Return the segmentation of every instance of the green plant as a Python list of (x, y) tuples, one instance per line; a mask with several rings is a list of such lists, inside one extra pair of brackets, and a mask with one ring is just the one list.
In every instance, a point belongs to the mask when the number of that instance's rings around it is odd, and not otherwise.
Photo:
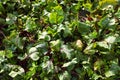
[(112, 0), (114, 1), (108, 0), (0, 0), (0, 80), (12, 80), (10, 79), (17, 80), (119, 80), (120, 78), (120, 57), (119, 59), (120, 53), (120, 45), (119, 47), (120, 41), (120, 1), (118, 0)]

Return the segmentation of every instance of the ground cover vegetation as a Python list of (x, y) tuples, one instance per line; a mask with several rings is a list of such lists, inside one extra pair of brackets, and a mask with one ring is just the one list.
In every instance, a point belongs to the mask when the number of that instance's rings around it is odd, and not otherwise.
[(120, 80), (120, 0), (0, 0), (0, 80)]

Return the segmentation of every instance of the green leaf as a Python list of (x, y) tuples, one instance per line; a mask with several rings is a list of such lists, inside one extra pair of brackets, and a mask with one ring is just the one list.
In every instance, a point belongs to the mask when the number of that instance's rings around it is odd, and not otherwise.
[(110, 47), (106, 41), (100, 41), (102, 42), (97, 42), (96, 50), (97, 49), (101, 51), (109, 51)]
[(68, 71), (64, 71), (64, 73), (60, 74), (59, 75), (59, 80), (70, 80), (71, 78), (71, 76), (69, 72)]
[[(120, 62), (119, 58), (120, 52), (120, 24), (119, 26), (120, 18), (120, 10), (119, 5), (120, 0), (0, 0), (0, 80), (38, 80), (36, 79), (45, 80), (85, 80), (83, 79), (92, 80), (115, 80), (119, 79), (120, 69), (119, 62)], [(21, 70), (17, 67), (23, 67), (26, 70)], [(84, 17), (83, 15), (86, 14), (86, 10), (88, 14)], [(83, 21), (80, 19), (85, 19)]]
[(96, 31), (93, 31), (93, 32), (89, 34), (90, 38), (97, 38), (98, 34)]
[(45, 48), (47, 44), (46, 43), (42, 43), (35, 46), (37, 48)]
[(94, 64), (94, 70), (100, 70), (101, 66), (105, 63), (101, 60), (97, 60)]
[(110, 19), (108, 26), (112, 26), (115, 25), (116, 21), (115, 18), (111, 18), (113, 19)]
[(36, 47), (33, 47), (29, 49), (29, 57), (34, 61), (35, 61), (39, 60), (40, 56), (39, 58), (39, 53)]
[(24, 77), (26, 78), (23, 78), (27, 80), (30, 79), (36, 72), (36, 70), (38, 66), (34, 63), (36, 62), (32, 62), (31, 67), (30, 66), (29, 70)]
[(2, 61), (3, 63), (5, 60), (5, 51), (0, 51), (0, 65)]
[(53, 8), (53, 10), (49, 15), (49, 19), (50, 23), (60, 23), (64, 20), (64, 16), (63, 11), (61, 6), (57, 6)]
[(6, 19), (0, 18), (0, 25), (6, 25), (5, 20)]
[(78, 22), (78, 26), (77, 26), (79, 33), (84, 34), (86, 34), (90, 32), (90, 26), (89, 25), (82, 22)]
[(66, 58), (71, 59), (72, 57), (72, 53), (73, 49), (68, 49), (70, 48), (66, 45), (62, 45), (61, 50), (61, 52), (65, 54)]
[(86, 54), (90, 54), (91, 55), (95, 54), (96, 49), (95, 51), (94, 47), (96, 46), (96, 43), (91, 43), (93, 44), (89, 44), (84, 50), (85, 55)]
[(55, 12), (57, 12), (57, 23), (61, 23), (64, 19), (64, 14), (61, 6), (57, 6), (55, 7), (54, 8)]
[(113, 17), (111, 20), (108, 16), (103, 17), (100, 21), (99, 23), (98, 21), (98, 25), (102, 27), (100, 28), (106, 28), (111, 30), (115, 30), (116, 26), (116, 21)]
[(120, 8), (118, 8), (118, 10), (115, 14), (116, 17), (120, 18)]
[(35, 47), (31, 47), (29, 50), (29, 52), (30, 54), (36, 52), (37, 52), (37, 48)]
[(48, 73), (52, 72), (53, 74), (54, 69), (53, 62), (52, 61), (48, 61), (47, 63), (47, 67)]
[(57, 23), (62, 23), (64, 19), (64, 16), (63, 15), (59, 15), (58, 17), (57, 15)]
[(34, 52), (28, 56), (33, 60), (34, 61), (35, 61), (39, 60), (40, 56), (39, 58), (39, 52)]
[(57, 13), (55, 12), (51, 12), (53, 13), (50, 13), (49, 19), (50, 23), (57, 23)]
[(110, 5), (114, 6), (117, 5), (118, 1), (119, 0), (111, 0), (113, 1), (109, 0), (101, 0), (103, 1), (99, 1), (99, 8), (103, 9), (109, 6)]
[(117, 63), (119, 63), (118, 60), (119, 59), (114, 59), (116, 60), (111, 61), (111, 66), (110, 70), (114, 71), (116, 73), (114, 74), (119, 74), (120, 68), (119, 64)]
[(60, 24), (57, 30), (57, 32), (62, 32), (60, 31), (65, 30), (65, 26), (62, 24)]
[(64, 33), (63, 36), (65, 37), (73, 35), (72, 34), (69, 28), (67, 27), (65, 27)]
[(0, 12), (4, 12), (5, 9), (4, 8), (1, 2), (0, 3)]
[(7, 14), (6, 23), (10, 25), (14, 24), (17, 19), (17, 17), (13, 14), (9, 13)]
[(63, 21), (64, 17), (63, 15), (57, 15), (59, 14), (55, 12), (51, 12), (53, 13), (50, 13), (49, 19), (50, 23), (61, 23)]
[(87, 3), (85, 4), (82, 5), (85, 7), (85, 10), (91, 11), (92, 4), (90, 3)]
[(49, 60), (50, 61), (43, 62), (42, 64), (42, 68), (46, 70), (47, 74), (49, 73), (53, 73), (54, 71), (54, 69), (53, 62)]
[(63, 15), (63, 11), (61, 6), (60, 5), (53, 8), (55, 11), (55, 13), (56, 11), (58, 15)]
[(20, 49), (22, 50), (23, 48), (23, 43), (22, 38), (21, 38), (18, 36), (16, 36), (15, 41), (16, 46)]
[(114, 76), (115, 75), (114, 71), (108, 70), (110, 71), (105, 72), (105, 76), (108, 77)]
[(62, 32), (63, 30), (63, 36), (66, 37), (72, 35), (70, 28), (68, 26), (70, 25), (66, 25), (60, 24), (58, 28), (57, 32)]
[(109, 36), (104, 40), (107, 42), (112, 44), (113, 43), (116, 41), (116, 37), (114, 36)]
[(104, 78), (102, 76), (97, 74), (93, 74), (92, 78), (95, 80), (98, 80), (100, 78)]
[(38, 35), (38, 39), (42, 39), (46, 41), (50, 41), (50, 35), (49, 37), (48, 32), (45, 31), (43, 32)]
[(23, 42), (21, 37), (20, 39), (18, 32), (15, 30), (14, 30), (10, 32), (10, 36), (9, 37), (4, 39), (4, 44), (8, 46), (5, 47), (9, 47), (9, 49), (14, 51), (16, 48), (17, 48), (22, 50), (23, 48)]
[(5, 56), (5, 51), (1, 50), (0, 51), (0, 56)]
[(119, 36), (117, 37), (115, 42), (120, 42), (120, 37)]
[(13, 78), (17, 76), (18, 75), (23, 75), (24, 71), (25, 73), (24, 69), (18, 66), (14, 66), (17, 68), (17, 71), (12, 70), (9, 74), (9, 76), (11, 76)]
[[(81, 6), (78, 2), (78, 4), (74, 3), (73, 3), (71, 7), (71, 11), (74, 13), (72, 14), (77, 13)], [(73, 16), (75, 16), (74, 14)]]
[(108, 26), (110, 19), (109, 20), (108, 16), (106, 16), (102, 18), (98, 24), (102, 27), (100, 28), (104, 28)]
[(13, 71), (12, 70), (9, 74), (10, 76), (14, 78), (15, 77), (18, 75), (17, 72)]
[(6, 57), (8, 58), (12, 58), (14, 56), (12, 51), (10, 50), (6, 50)]
[(25, 25), (25, 31), (26, 29), (29, 33), (30, 32), (36, 29), (37, 27), (36, 23), (35, 22), (36, 18), (32, 18), (28, 17), (26, 22)]
[(77, 63), (77, 58), (73, 58), (75, 59), (72, 59), (72, 61), (65, 63), (64, 63), (62, 67), (68, 67)]
[(51, 41), (50, 44), (51, 46), (53, 51), (60, 51), (62, 43), (64, 43), (59, 39), (55, 41)]

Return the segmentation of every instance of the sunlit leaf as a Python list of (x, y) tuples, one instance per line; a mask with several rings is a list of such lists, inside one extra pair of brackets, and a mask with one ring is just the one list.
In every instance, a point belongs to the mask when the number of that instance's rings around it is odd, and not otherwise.
[(101, 60), (97, 60), (94, 64), (94, 70), (100, 70), (101, 66), (105, 63)]
[(110, 71), (112, 70), (108, 71), (105, 73), (105, 75), (106, 77), (110, 77), (115, 75), (114, 71)]
[(60, 5), (55, 7), (54, 8), (55, 12), (59, 13), (57, 14), (59, 15), (63, 15), (63, 11), (61, 6)]
[(32, 52), (34, 53), (30, 54), (30, 58), (35, 61), (39, 60), (40, 56), (39, 58), (39, 52)]
[(30, 65), (32, 65), (29, 69), (29, 70), (25, 76), (24, 78), (27, 79), (31, 78), (31, 76), (33, 76), (36, 72), (36, 68), (38, 67), (33, 61), (32, 64)]
[(90, 44), (84, 49), (84, 53), (87, 54), (92, 54), (90, 55), (95, 54), (95, 51), (94, 46), (96, 46), (96, 42), (95, 44)]
[(71, 65), (73, 65), (77, 63), (77, 59), (75, 58), (73, 59), (72, 60), (72, 61), (65, 63), (64, 63), (62, 67), (67, 67)]
[(32, 53), (37, 52), (37, 48), (36, 47), (32, 47), (29, 49), (29, 53)]
[(66, 45), (62, 45), (61, 50), (61, 52), (65, 54), (65, 56), (69, 59), (72, 57), (72, 53), (73, 49), (68, 49), (70, 48)]
[(113, 6), (117, 5), (118, 1), (119, 0), (111, 0), (113, 1), (109, 0), (102, 0), (99, 2), (100, 8), (104, 8), (109, 5), (115, 5)]
[(112, 36), (110, 36), (104, 40), (109, 43), (114, 43), (116, 39), (116, 37)]
[(71, 78), (70, 72), (69, 74), (68, 71), (66, 71), (64, 72), (63, 73), (59, 75), (59, 80), (70, 80)]
[(0, 52), (0, 56), (5, 56), (5, 51), (1, 50)]
[(77, 40), (75, 46), (76, 44), (76, 47), (80, 50), (84, 49), (83, 48), (83, 44), (81, 40)]
[(42, 48), (46, 47), (46, 43), (41, 43), (43, 44), (39, 44), (34, 47), (38, 48)]
[(0, 63), (5, 61), (5, 51), (0, 51)]
[(48, 41), (50, 40), (50, 37), (47, 32), (43, 32), (38, 35), (38, 39), (42, 39)]
[(49, 19), (50, 23), (61, 23), (64, 19), (63, 11), (61, 6), (57, 6), (53, 8), (53, 10), (49, 15)]
[(50, 12), (49, 19), (50, 23), (57, 23), (57, 13), (56, 12), (52, 12), (51, 14)]
[(111, 48), (110, 47), (106, 41), (100, 41), (102, 42), (97, 42), (96, 50), (97, 49), (103, 51), (107, 51)]
[(90, 3), (85, 3), (87, 4), (83, 4), (86, 10), (91, 11), (92, 4)]
[(15, 67), (19, 70), (17, 71), (12, 70), (9, 74), (9, 76), (11, 76), (13, 78), (17, 76), (18, 75), (23, 75), (24, 71), (24, 69), (18, 66), (17, 68), (17, 66)]
[(59, 39), (55, 41), (51, 41), (50, 43), (53, 51), (60, 51), (62, 43), (62, 41), (60, 41)]
[(95, 31), (93, 31), (90, 35), (89, 33), (90, 38), (97, 38), (98, 33)]
[(102, 78), (102, 76), (97, 74), (93, 74), (93, 76), (92, 76), (94, 80), (99, 80), (97, 79)]
[(43, 70), (44, 68), (47, 72), (47, 74), (51, 72), (53, 73), (54, 69), (53, 62), (51, 61), (47, 61), (43, 63), (42, 64)]
[(12, 51), (8, 50), (6, 52), (6, 57), (8, 58), (12, 58), (14, 56)]

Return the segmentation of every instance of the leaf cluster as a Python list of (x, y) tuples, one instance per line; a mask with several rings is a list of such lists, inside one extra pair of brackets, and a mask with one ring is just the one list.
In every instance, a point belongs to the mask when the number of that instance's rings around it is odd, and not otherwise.
[(120, 1), (118, 0), (61, 0), (0, 0), (0, 80), (58, 80), (119, 80), (120, 78), (120, 38)]

